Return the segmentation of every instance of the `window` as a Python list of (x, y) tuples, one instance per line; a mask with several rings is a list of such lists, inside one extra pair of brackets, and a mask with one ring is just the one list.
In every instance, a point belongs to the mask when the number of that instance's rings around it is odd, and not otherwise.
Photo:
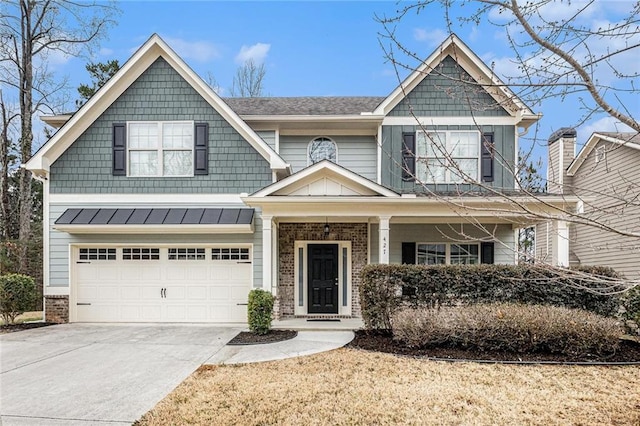
[(79, 260), (116, 260), (116, 248), (79, 248)]
[(418, 252), (417, 259), (417, 263), (427, 265), (446, 264), (446, 244), (419, 244), (417, 247)]
[(194, 122), (181, 121), (179, 122), (134, 122), (128, 123), (128, 141), (127, 145), (128, 155), (129, 176), (149, 177), (156, 176), (193, 176)]
[(212, 248), (212, 260), (250, 260), (249, 248)]
[(205, 260), (205, 248), (170, 248), (168, 251), (168, 260)]
[(123, 260), (159, 260), (159, 248), (123, 248)]
[(450, 264), (463, 264), (474, 265), (480, 263), (479, 252), (479, 248), (477, 244), (451, 244), (450, 249)]
[(449, 264), (465, 264), (474, 265), (480, 263), (479, 244), (458, 244), (436, 243), (421, 243), (416, 245), (417, 249), (417, 255), (416, 260), (418, 264), (430, 265)]
[(308, 148), (308, 154), (309, 164), (314, 164), (318, 162), (326, 159), (336, 163), (337, 159), (337, 146), (335, 142), (328, 138), (323, 137), (319, 137), (310, 142)]
[(480, 144), (480, 133), (475, 131), (436, 131), (432, 132), (417, 132), (417, 154), (416, 175), (422, 181), (428, 183), (462, 183), (467, 179), (478, 180), (480, 160), (479, 150)]

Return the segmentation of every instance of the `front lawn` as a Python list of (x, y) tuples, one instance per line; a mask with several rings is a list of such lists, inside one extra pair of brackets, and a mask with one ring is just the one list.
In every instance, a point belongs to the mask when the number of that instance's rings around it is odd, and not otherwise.
[(640, 367), (602, 367), (524, 366), (437, 362), (345, 348), (312, 356), (255, 364), (203, 367), (186, 380), (139, 421), (139, 425), (196, 424), (288, 425), (365, 424), (582, 424), (628, 425), (640, 423)]

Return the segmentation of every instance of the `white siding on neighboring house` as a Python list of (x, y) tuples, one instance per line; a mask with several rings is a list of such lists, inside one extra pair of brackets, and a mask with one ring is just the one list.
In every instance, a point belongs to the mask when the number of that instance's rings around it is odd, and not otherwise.
[[(377, 175), (377, 145), (374, 137), (368, 136), (330, 136), (329, 138), (337, 144), (337, 163), (342, 166), (375, 182)], [(280, 138), (280, 154), (287, 163), (291, 164), (294, 173), (308, 166), (309, 165), (307, 151), (309, 143), (317, 137), (321, 137), (323, 135), (297, 136), (292, 136), (282, 135)]]
[[(576, 192), (585, 197), (594, 197), (594, 203), (584, 203), (585, 216), (606, 225), (624, 232), (640, 234), (640, 207), (637, 202), (640, 195), (640, 151), (601, 140), (590, 153), (573, 178)], [(586, 225), (575, 225), (575, 241), (571, 240), (572, 251), (582, 265), (596, 265), (609, 266), (631, 278), (640, 278), (640, 237), (628, 237)], [(602, 146), (606, 151), (605, 158), (596, 163), (596, 150)], [(607, 207), (607, 212), (599, 210)]]

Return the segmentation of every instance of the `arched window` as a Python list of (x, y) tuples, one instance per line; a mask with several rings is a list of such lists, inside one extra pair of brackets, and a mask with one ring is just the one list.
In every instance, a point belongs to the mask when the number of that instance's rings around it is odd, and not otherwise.
[(336, 163), (337, 160), (337, 147), (336, 143), (332, 140), (328, 138), (324, 137), (318, 137), (310, 142), (308, 148), (308, 162), (310, 165), (326, 159)]

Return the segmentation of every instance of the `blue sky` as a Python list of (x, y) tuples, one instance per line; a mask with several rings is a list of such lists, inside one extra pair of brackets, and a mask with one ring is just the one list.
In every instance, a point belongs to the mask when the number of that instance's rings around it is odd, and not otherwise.
[[(92, 59), (99, 62), (117, 58), (122, 64), (152, 33), (159, 33), (197, 73), (204, 77), (210, 72), (215, 77), (223, 95), (227, 95), (236, 69), (248, 57), (266, 65), (265, 93), (273, 96), (388, 95), (398, 83), (393, 67), (385, 61), (378, 35), (384, 28), (373, 18), (377, 16), (391, 16), (406, 3), (384, 2), (214, 2), (210, 1), (184, 2), (119, 2), (122, 13)], [(421, 57), (427, 57), (447, 35), (441, 9), (431, 7), (418, 14), (408, 13), (397, 27), (397, 35), (407, 47)], [(488, 64), (494, 63), (498, 72), (515, 72), (510, 59), (513, 55), (508, 49), (501, 29), (484, 22), (478, 27), (467, 25), (454, 27), (455, 32)], [(555, 100), (532, 106), (534, 110), (544, 114), (539, 127), (538, 137), (543, 143), (551, 132), (563, 126), (575, 124), (579, 116), (579, 99), (569, 98), (562, 102)], [(615, 22), (626, 11), (631, 9), (632, 2), (599, 0), (585, 18), (592, 26), (604, 22)], [(57, 58), (54, 69), (59, 76), (68, 75), (71, 88), (89, 80), (84, 67), (86, 60), (78, 58)], [(620, 127), (611, 119), (601, 114), (579, 128), (579, 143), (583, 143), (593, 130), (612, 131)], [(633, 70), (640, 71), (640, 53), (631, 51), (624, 63)], [(626, 102), (636, 118), (640, 112), (640, 102), (637, 97)], [(550, 15), (562, 18), (570, 11), (555, 7), (547, 11)], [(461, 2), (456, 5), (455, 13), (467, 13), (470, 7)], [(541, 144), (536, 150), (538, 156), (544, 155), (545, 151)], [(496, 13), (493, 18), (500, 23), (500, 16)]]

